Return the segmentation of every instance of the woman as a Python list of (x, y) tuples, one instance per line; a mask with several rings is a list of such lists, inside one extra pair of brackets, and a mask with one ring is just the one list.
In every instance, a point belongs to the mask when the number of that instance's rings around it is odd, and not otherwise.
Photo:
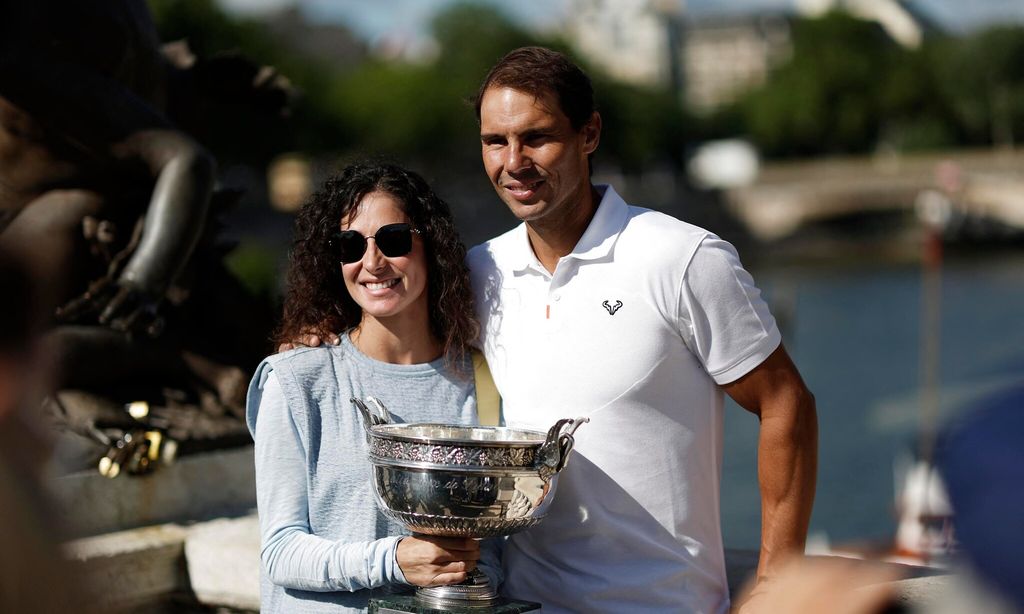
[(288, 342), (315, 331), (322, 339), (340, 331), (339, 345), (296, 349), (267, 358), (259, 367), (250, 386), (246, 417), (255, 441), (257, 491), (263, 568), (261, 595), (262, 612), (353, 612), (365, 608), (372, 589), (389, 585), (433, 586), (461, 582), (480, 556), (478, 543), (467, 539), (400, 536), (401, 527), (379, 514), (374, 500), (362, 426), (350, 398), (371, 395), (381, 398), (398, 420), (408, 422), (475, 422), (476, 408), (469, 345), (476, 332), (463, 244), (459, 241), (449, 209), (417, 174), (392, 165), (363, 163), (350, 166), (324, 186), (299, 213), (289, 271), (283, 322), (277, 333), (278, 342)]

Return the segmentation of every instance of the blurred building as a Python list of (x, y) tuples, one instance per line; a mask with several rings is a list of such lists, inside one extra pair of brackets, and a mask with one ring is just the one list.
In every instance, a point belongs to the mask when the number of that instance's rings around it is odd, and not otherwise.
[[(772, 69), (787, 59), (790, 52), (790, 24), (794, 14), (763, 12), (684, 19), (684, 1), (677, 0), (571, 0), (566, 34), (579, 53), (614, 78), (642, 87), (668, 88), (679, 93), (681, 101), (698, 113), (710, 112), (733, 101), (745, 92), (762, 84)], [(894, 40), (907, 47), (917, 47), (926, 33), (937, 28), (912, 2), (896, 0), (798, 0), (796, 17), (816, 17), (832, 10), (843, 10), (858, 18), (876, 22)]]
[(569, 14), (573, 16), (566, 28), (568, 37), (580, 54), (612, 77), (640, 87), (668, 88), (679, 93), (684, 103), (698, 111), (712, 110), (731, 101), (742, 92), (763, 82), (772, 66), (787, 56), (789, 40), (788, 22), (784, 16), (757, 15), (713, 18), (696, 21), (684, 19), (684, 3), (678, 0), (571, 0)]
[(699, 113), (712, 111), (733, 101), (745, 92), (764, 83), (770, 71), (789, 57), (790, 47), (790, 30), (788, 18), (781, 15), (758, 15), (750, 16), (723, 17), (686, 23), (682, 52), (685, 80), (684, 99), (690, 108)]
[(874, 22), (881, 26), (888, 36), (901, 45), (908, 48), (918, 48), (927, 33), (938, 29), (936, 23), (931, 19), (911, 1), (891, 0), (796, 0), (797, 13), (802, 17), (817, 17), (834, 10), (841, 10), (861, 19)]
[(677, 0), (570, 0), (568, 14), (573, 16), (567, 25), (567, 33), (577, 51), (612, 77), (631, 84), (648, 87), (662, 87), (670, 85), (679, 77), (676, 62), (678, 47), (675, 41), (682, 13), (682, 3)]

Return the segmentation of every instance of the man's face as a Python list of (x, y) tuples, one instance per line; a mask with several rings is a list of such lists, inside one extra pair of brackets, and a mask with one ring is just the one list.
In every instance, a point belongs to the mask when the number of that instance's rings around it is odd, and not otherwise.
[(597, 147), (600, 131), (600, 117), (595, 113), (587, 124), (579, 131), (574, 130), (569, 119), (560, 109), (553, 93), (538, 97), (506, 87), (493, 86), (486, 90), (481, 101), (480, 118), (482, 157), (486, 173), (499, 196), (520, 220), (545, 224), (554, 224), (573, 215), (573, 210), (590, 188), (588, 157)]

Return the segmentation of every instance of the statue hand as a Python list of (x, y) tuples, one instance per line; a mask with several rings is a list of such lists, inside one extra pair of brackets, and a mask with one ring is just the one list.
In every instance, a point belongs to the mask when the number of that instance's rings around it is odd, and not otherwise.
[(108, 277), (93, 283), (86, 292), (57, 309), (56, 317), (63, 323), (80, 323), (87, 322), (95, 316), (99, 324), (105, 325), (119, 332), (134, 333), (145, 333), (150, 336), (158, 336), (163, 328), (164, 322), (158, 311), (163, 298), (143, 290), (124, 280), (111, 281)]
[(163, 298), (144, 291), (129, 284), (122, 280), (116, 284), (116, 288), (104, 306), (99, 316), (99, 322), (121, 332), (133, 333), (144, 332), (150, 336), (157, 336), (163, 329), (163, 319), (158, 312)]

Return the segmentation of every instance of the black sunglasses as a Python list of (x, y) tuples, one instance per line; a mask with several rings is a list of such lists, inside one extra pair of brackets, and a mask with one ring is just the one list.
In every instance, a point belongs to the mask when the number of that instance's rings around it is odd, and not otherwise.
[(371, 238), (375, 240), (377, 247), (384, 256), (391, 258), (408, 255), (412, 248), (412, 233), (421, 234), (419, 230), (413, 228), (407, 223), (396, 223), (382, 226), (377, 230), (376, 234), (369, 237), (365, 237), (357, 231), (351, 230), (340, 231), (329, 238), (328, 244), (333, 253), (338, 257), (341, 263), (352, 263), (361, 260), (367, 248), (367, 240)]

